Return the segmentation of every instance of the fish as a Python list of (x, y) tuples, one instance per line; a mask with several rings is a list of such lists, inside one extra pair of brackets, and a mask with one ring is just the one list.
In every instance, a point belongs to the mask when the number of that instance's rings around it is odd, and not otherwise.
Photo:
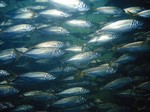
[[(76, 45), (72, 46), (71, 46), (65, 49), (66, 52), (67, 50), (68, 54), (70, 52), (75, 53), (79, 53), (83, 52), (83, 46), (79, 46)], [(84, 46), (84, 51), (88, 51), (89, 49), (88, 48)]]
[(15, 61), (15, 60), (18, 56), (18, 55), (14, 49), (8, 49), (0, 51), (0, 62), (1, 64), (0, 65), (7, 64), (11, 63), (11, 62)]
[(150, 18), (150, 9), (142, 11), (138, 13), (137, 12), (137, 16), (139, 16), (145, 18)]
[(70, 107), (74, 107), (82, 104), (86, 102), (87, 100), (87, 99), (81, 96), (73, 96), (69, 97), (63, 98), (59, 100), (58, 100), (52, 104), (52, 106), (62, 108)]
[(88, 41), (87, 44), (97, 45), (101, 45), (106, 43), (111, 42), (120, 37), (119, 36), (119, 35), (116, 34), (112, 32), (104, 32), (100, 33), (99, 35), (97, 35)]
[(40, 43), (34, 46), (34, 48), (49, 48), (47, 47), (54, 48), (65, 48), (70, 46), (72, 45), (68, 42), (56, 41), (45, 41), (47, 42)]
[(77, 82), (71, 82), (66, 84), (65, 87), (74, 87), (78, 86), (87, 87), (93, 87), (91, 86), (95, 87), (93, 86), (98, 86), (98, 84), (94, 82), (86, 81), (79, 81)]
[(32, 25), (28, 24), (19, 24), (17, 25), (11, 26), (7, 28), (0, 32), (0, 35), (4, 36), (3, 39), (5, 39), (5, 40), (10, 38), (11, 37), (16, 37), (21, 38), (23, 36), (28, 34), (34, 30), (36, 28)]
[(94, 12), (100, 14), (114, 15), (124, 15), (125, 13), (122, 9), (112, 6), (103, 6), (105, 7), (100, 7), (96, 8), (96, 11), (98, 12)]
[(50, 4), (51, 4), (59, 8), (69, 12), (84, 12), (90, 10), (90, 7), (84, 3), (84, 2), (80, 0), (76, 0), (68, 1), (67, 2), (64, 0), (48, 0)]
[(105, 85), (102, 89), (105, 90), (109, 90), (113, 91), (122, 89), (128, 86), (135, 81), (135, 79), (128, 77), (120, 77), (122, 78), (118, 78), (112, 81)]
[(125, 54), (121, 56), (115, 61), (113, 62), (117, 63), (122, 64), (127, 64), (133, 62), (135, 62), (138, 58), (135, 56), (129, 54)]
[(72, 16), (72, 14), (66, 12), (60, 11), (62, 10), (52, 9), (47, 9), (49, 10), (44, 10), (38, 13), (38, 15), (49, 19), (54, 18), (67, 18)]
[(59, 67), (52, 69), (49, 71), (50, 73), (59, 74), (64, 74), (62, 73), (66, 74), (73, 73), (78, 69), (72, 66), (66, 66), (64, 67)]
[(122, 52), (126, 51), (124, 52), (132, 52), (136, 53), (139, 52), (137, 53), (142, 52), (149, 52), (150, 51), (149, 44), (148, 43), (144, 43), (144, 41), (139, 41), (130, 43), (124, 45), (119, 48), (118, 47), (118, 51)]
[(125, 19), (123, 20), (119, 20), (115, 22), (109, 24), (101, 28), (100, 31), (107, 31), (121, 33), (130, 32), (135, 30), (142, 29), (142, 28), (144, 24), (143, 22), (133, 19)]
[(52, 36), (66, 36), (70, 34), (70, 32), (66, 29), (62, 27), (56, 26), (46, 26), (48, 27), (44, 27), (37, 30), (42, 34)]
[(73, 56), (67, 60), (67, 63), (70, 63), (74, 65), (79, 65), (83, 63), (88, 63), (90, 61), (95, 59), (99, 56), (101, 55), (96, 52), (88, 51), (86, 52), (80, 53)]
[(9, 15), (9, 18), (15, 20), (23, 21), (24, 20), (31, 20), (37, 17), (36, 13), (32, 11), (28, 12), (30, 11), (22, 13), (21, 13), (14, 15)]
[(56, 58), (61, 56), (64, 55), (65, 52), (64, 51), (57, 48), (49, 48), (45, 47), (47, 48), (38, 48), (32, 49), (22, 54), (21, 57), (24, 57), (36, 59), (47, 59)]
[(7, 85), (0, 85), (0, 97), (2, 98), (3, 97), (7, 97), (14, 96), (19, 94), (19, 90), (14, 87)]
[(145, 91), (150, 91), (150, 87), (149, 84), (150, 86), (150, 81), (146, 82), (145, 82), (137, 86), (136, 89), (147, 90)]
[(84, 28), (88, 28), (93, 26), (93, 24), (89, 21), (78, 19), (75, 19), (71, 20), (67, 20), (65, 23), (70, 26)]
[(16, 107), (13, 109), (13, 112), (17, 112), (24, 111), (32, 112), (34, 109), (35, 108), (31, 105), (20, 105)]
[(70, 96), (83, 95), (89, 93), (90, 91), (82, 87), (75, 87), (67, 89), (66, 89), (58, 93), (58, 95), (63, 96), (68, 96), (66, 97)]
[(145, 9), (142, 7), (128, 7), (124, 9), (125, 13), (129, 14), (127, 13), (131, 14), (129, 13), (136, 14), (142, 11), (143, 10)]
[(84, 76), (88, 77), (86, 76), (91, 77), (99, 77), (104, 78), (111, 77), (117, 72), (118, 66), (118, 65), (114, 63), (113, 65), (112, 63), (112, 66), (108, 64), (103, 64), (97, 67), (93, 67), (88, 69), (83, 70), (81, 73), (80, 75), (79, 73), (79, 76), (83, 76), (84, 78)]
[(56, 99), (56, 96), (54, 94), (46, 92), (40, 91), (31, 91), (23, 93), (23, 98), (29, 101), (34, 101), (45, 102), (50, 101)]
[(53, 80), (56, 78), (54, 76), (45, 72), (28, 72), (30, 73), (26, 73), (19, 76), (18, 78), (21, 78), (25, 79), (26, 78), (32, 80), (33, 79), (34, 81), (34, 79), (38, 81), (38, 80), (41, 81), (48, 81)]

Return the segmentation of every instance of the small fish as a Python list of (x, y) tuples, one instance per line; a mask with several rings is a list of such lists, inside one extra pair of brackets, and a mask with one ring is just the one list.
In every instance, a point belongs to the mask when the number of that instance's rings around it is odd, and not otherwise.
[(135, 42), (129, 43), (119, 48), (118, 51), (132, 52), (136, 53), (137, 51), (137, 53), (142, 52), (150, 52), (150, 45), (148, 43), (144, 43), (144, 41), (139, 41)]
[(150, 91), (150, 81), (146, 82), (145, 82), (141, 84), (136, 87), (138, 89), (149, 91)]
[(36, 49), (32, 49), (28, 51), (21, 55), (24, 57), (27, 57), (35, 59), (47, 59), (56, 58), (62, 56), (65, 52), (64, 51), (57, 48), (34, 48)]
[(113, 15), (121, 15), (125, 14), (123, 10), (119, 8), (111, 6), (106, 6), (104, 7), (100, 7), (96, 8), (97, 13), (96, 11), (96, 13), (104, 14)]
[(76, 87), (78, 86), (89, 87), (95, 86), (99, 85), (94, 82), (86, 81), (80, 81), (78, 82), (71, 82), (66, 84), (65, 87)]
[(124, 20), (119, 20), (115, 22), (109, 24), (101, 28), (101, 31), (110, 31), (119, 33), (120, 31), (120, 33), (129, 32), (134, 30), (141, 29), (142, 28), (144, 23), (140, 21), (132, 19), (126, 19)]
[(72, 64), (79, 65), (83, 63), (88, 63), (90, 61), (95, 59), (99, 56), (101, 55), (96, 52), (88, 51), (89, 52), (85, 52), (77, 54), (73, 56), (69, 59), (68, 58), (67, 62)]
[(65, 22), (66, 24), (70, 26), (84, 28), (88, 28), (93, 26), (93, 24), (89, 21), (78, 19), (72, 19), (74, 20), (69, 20)]
[(129, 13), (136, 14), (140, 12), (145, 8), (142, 7), (129, 7), (124, 9), (125, 13), (129, 14), (127, 13), (131, 14)]
[(69, 13), (66, 13), (60, 10), (55, 9), (51, 9), (49, 10), (45, 10), (38, 13), (39, 15), (45, 17), (49, 19), (50, 18), (65, 18), (73, 16)]
[(59, 100), (53, 103), (52, 105), (55, 107), (66, 108), (70, 107), (74, 107), (82, 104), (86, 102), (88, 100), (81, 96), (70, 96), (72, 97), (67, 97)]
[(58, 94), (58, 95), (65, 96), (70, 96), (83, 95), (89, 93), (90, 91), (82, 87), (74, 87), (72, 88), (66, 89), (59, 93)]
[(105, 32), (101, 33), (98, 35), (94, 37), (90, 40), (89, 40), (87, 44), (98, 45), (106, 44), (104, 43), (110, 42), (118, 38), (119, 36), (117, 34), (110, 32)]
[(86, 69), (81, 72), (82, 73), (78, 75), (85, 76), (96, 77), (100, 77), (105, 78), (110, 77), (116, 73), (117, 72), (117, 68), (118, 68), (117, 64), (112, 64), (112, 66), (108, 64), (104, 64), (100, 65), (100, 66), (87, 69)]
[(51, 37), (51, 35), (58, 36), (67, 36), (69, 33), (70, 32), (66, 29), (62, 27), (54, 26), (50, 27), (52, 26), (47, 26), (49, 27), (44, 27), (39, 29), (38, 31), (42, 34), (46, 35), (50, 35)]
[(70, 45), (70, 43), (69, 42), (55, 41), (47, 41), (42, 43), (41, 43), (34, 46), (34, 48), (49, 48), (47, 47), (54, 48), (63, 48), (71, 46)]
[(123, 64), (127, 64), (133, 62), (137, 60), (137, 57), (132, 55), (126, 54), (125, 54), (121, 56), (114, 62), (116, 63)]
[(30, 105), (21, 105), (17, 106), (14, 110), (13, 108), (13, 112), (32, 112), (34, 109), (34, 107)]
[(90, 9), (88, 5), (86, 5), (83, 1), (79, 0), (65, 1), (67, 0), (48, 0), (49, 2), (50, 3), (55, 6), (59, 8), (66, 10), (64, 11), (73, 12), (84, 12), (89, 10)]
[(29, 86), (40, 83), (48, 82), (56, 79), (55, 78), (53, 75), (52, 75), (48, 73), (44, 72), (30, 72), (20, 75), (17, 77), (16, 78), (12, 83), (13, 85), (18, 86), (25, 86), (23, 87), (28, 86)]
[(55, 95), (51, 93), (40, 91), (28, 91), (30, 92), (23, 93), (24, 100), (25, 99), (29, 101), (34, 101), (45, 102), (56, 99)]
[(15, 20), (21, 20), (19, 21), (29, 20), (33, 19), (37, 17), (36, 13), (35, 13), (32, 11), (28, 12), (21, 13), (14, 15), (10, 15), (9, 18)]
[(8, 64), (14, 61), (18, 56), (15, 50), (13, 49), (5, 49), (7, 50), (2, 50), (0, 53), (0, 65), (3, 64)]
[(135, 81), (133, 78), (127, 77), (121, 77), (123, 78), (119, 78), (112, 81), (105, 85), (102, 89), (105, 90), (112, 90), (113, 91), (122, 89), (126, 87), (130, 84)]
[(149, 10), (145, 10), (138, 13), (137, 12), (137, 16), (139, 16), (145, 18), (150, 18), (150, 8)]
[(20, 38), (25, 35), (26, 35), (30, 32), (34, 30), (36, 28), (32, 25), (28, 24), (18, 24), (20, 25), (16, 25), (9, 27), (6, 29), (0, 32), (2, 33), (0, 33), (3, 37), (4, 35), (4, 39), (7, 39), (11, 37), (16, 37)]
[(19, 90), (11, 86), (7, 85), (0, 85), (0, 97), (4, 97), (17, 95), (19, 92)]
[[(83, 51), (83, 47), (81, 46), (71, 46), (71, 47), (64, 49), (69, 52), (80, 53)], [(84, 50), (86, 49), (85, 47)]]

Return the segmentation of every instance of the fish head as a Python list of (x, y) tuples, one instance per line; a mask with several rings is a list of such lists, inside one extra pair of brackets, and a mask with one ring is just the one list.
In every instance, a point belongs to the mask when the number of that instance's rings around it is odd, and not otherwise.
[(74, 7), (78, 7), (78, 10), (81, 11), (88, 11), (89, 9), (88, 5), (84, 4), (84, 2), (78, 2), (80, 3), (76, 6)]
[(26, 31), (32, 31), (36, 28), (35, 27), (31, 25), (27, 25), (25, 28)]

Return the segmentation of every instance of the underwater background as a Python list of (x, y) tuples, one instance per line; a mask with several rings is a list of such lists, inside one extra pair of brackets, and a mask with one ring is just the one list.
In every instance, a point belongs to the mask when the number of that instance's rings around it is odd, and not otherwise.
[(150, 110), (150, 28), (150, 0), (0, 0), (0, 82), (0, 112), (149, 112)]

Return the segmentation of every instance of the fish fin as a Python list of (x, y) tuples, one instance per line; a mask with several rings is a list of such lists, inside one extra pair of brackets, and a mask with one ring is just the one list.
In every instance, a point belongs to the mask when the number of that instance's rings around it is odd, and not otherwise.
[[(17, 56), (14, 62), (18, 62), (18, 61), (20, 58), (24, 53), (19, 52), (16, 48), (14, 50), (17, 55)], [(28, 51), (27, 49), (26, 53)]]
[(84, 73), (83, 72), (78, 70), (77, 73), (77, 75), (75, 75), (75, 79), (79, 80), (79, 79), (83, 77)]
[(137, 14), (135, 14), (127, 10), (127, 14), (131, 15), (132, 16), (137, 16)]

